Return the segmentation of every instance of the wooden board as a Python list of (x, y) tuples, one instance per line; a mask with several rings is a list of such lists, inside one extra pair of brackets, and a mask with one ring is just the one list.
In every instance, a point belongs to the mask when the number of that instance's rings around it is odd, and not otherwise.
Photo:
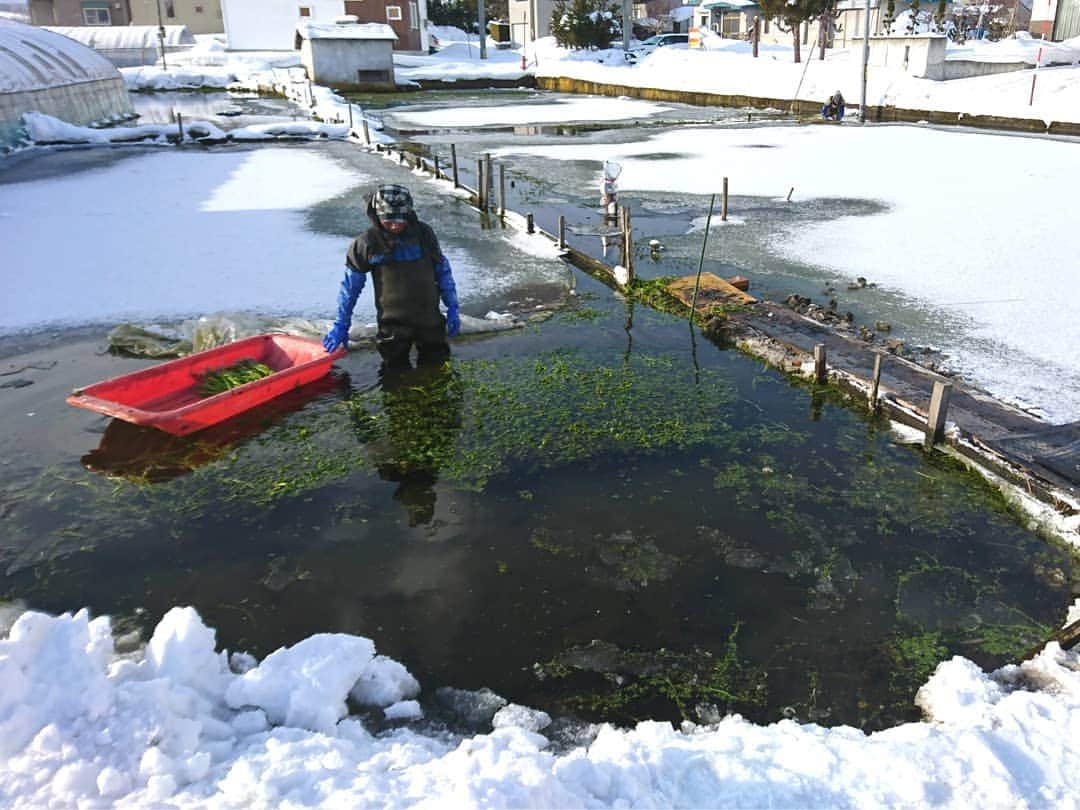
[[(702, 314), (717, 304), (728, 305), (747, 305), (756, 303), (756, 299), (731, 284), (714, 273), (702, 272), (696, 302), (696, 312)], [(667, 286), (668, 292), (689, 307), (694, 298), (695, 274), (677, 279)]]

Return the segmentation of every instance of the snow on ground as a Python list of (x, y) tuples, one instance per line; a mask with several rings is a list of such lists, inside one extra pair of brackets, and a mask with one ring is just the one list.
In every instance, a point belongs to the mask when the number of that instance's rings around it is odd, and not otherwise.
[(611, 121), (620, 122), (632, 119), (643, 118), (668, 110), (665, 106), (651, 102), (627, 99), (582, 97), (578, 98), (560, 98), (544, 104), (512, 104), (500, 103), (489, 106), (479, 105), (431, 110), (394, 110), (396, 120), (420, 127), (436, 129), (487, 126), (533, 125), (592, 121), (601, 122)]
[[(0, 186), (0, 243), (4, 243), (5, 265), (24, 269), (5, 283), (5, 293), (0, 299), (0, 334), (47, 324), (66, 324), (195, 315), (216, 311), (250, 310), (266, 314), (328, 314), (344, 263), (345, 240), (305, 230), (301, 209), (374, 180), (310, 151), (269, 148), (253, 151), (204, 153), (172, 153), (133, 157), (89, 172)], [(102, 222), (130, 222), (134, 211), (139, 212), (138, 227), (101, 229)], [(56, 240), (57, 222), (63, 222), (65, 239)], [(160, 205), (162, 193), (168, 195), (169, 206)], [(61, 269), (61, 280), (46, 268)], [(132, 283), (133, 268), (143, 268)], [(41, 246), (48, 245), (47, 261)]]
[[(852, 104), (860, 99), (861, 47), (828, 51), (824, 62), (814, 56), (800, 64), (793, 64), (790, 47), (773, 46), (754, 60), (747, 43), (736, 42), (719, 50), (660, 48), (633, 66), (619, 64), (612, 52), (592, 52), (592, 59), (561, 59), (555, 46), (544, 41), (548, 50), (542, 50), (534, 73), (539, 76), (561, 76), (619, 85), (750, 96), (788, 101), (798, 99), (823, 101), (838, 88)], [(901, 70), (871, 66), (868, 70), (867, 105), (1040, 119), (1046, 121), (1080, 121), (1080, 65), (1040, 69), (1033, 104), (1029, 105), (1032, 72), (1022, 71), (943, 82), (912, 77)], [(983, 60), (999, 49), (1014, 50), (1018, 47), (1017, 40), (988, 44), (978, 52)], [(1074, 61), (1080, 58), (1080, 40), (1068, 43), (1068, 53)], [(1035, 52), (1024, 45), (1033, 65)], [(1014, 61), (1011, 55), (1002, 61)]]
[[(247, 313), (320, 321), (312, 326), (325, 330), (324, 320), (332, 316), (349, 238), (312, 232), (305, 223), (308, 208), (354, 190), (357, 199), (380, 179), (310, 150), (269, 146), (258, 150), (160, 153), (132, 156), (101, 168), (29, 182), (0, 184), (0, 234), (5, 266), (21, 270), (5, 278), (4, 296), (0, 296), (0, 336), (25, 330), (127, 320), (172, 322), (217, 312)], [(476, 258), (444, 236), (442, 245), (453, 267), (462, 305), (502, 293), (511, 274), (494, 274)], [(514, 253), (552, 259), (556, 252), (547, 238), (506, 231), (503, 244)], [(375, 317), (372, 293), (363, 294), (356, 305), (353, 335), (362, 336)], [(132, 222), (133, 212), (138, 212), (137, 228), (100, 227), (102, 222)], [(367, 223), (358, 207), (354, 226), (358, 232)], [(466, 331), (478, 331), (481, 325), (468, 322)], [(64, 268), (61, 284), (52, 269)], [(54, 238), (63, 229), (65, 239)]]
[[(216, 650), (215, 635), (191, 608), (174, 608), (162, 618), (145, 650), (117, 656), (108, 617), (90, 619), (85, 611), (54, 617), (28, 611), (17, 618), (0, 650), (0, 804), (12, 808), (67, 807), (283, 808), (324, 807), (840, 807), (1077, 808), (1080, 788), (1080, 656), (1051, 643), (1034, 659), (987, 674), (960, 656), (941, 664), (915, 699), (929, 719), (868, 735), (851, 727), (828, 728), (787, 720), (759, 727), (733, 715), (710, 727), (646, 722), (624, 731), (610, 726), (583, 728), (568, 750), (554, 751), (543, 733), (548, 715), (476, 694), (457, 695), (460, 711), (473, 714), (487, 706), (488, 729), (469, 735), (424, 733), (418, 684), (401, 663), (377, 655), (372, 640), (343, 634), (316, 634), (257, 662), (249, 656)], [(397, 724), (391, 731), (374, 734), (346, 712), (347, 697)]]
[(148, 124), (131, 127), (121, 126), (98, 128), (76, 126), (37, 112), (23, 114), (23, 122), (28, 136), (35, 144), (111, 144), (155, 142), (162, 145), (173, 143), (169, 138), (178, 139), (182, 128), (184, 141), (254, 141), (278, 138), (320, 138), (343, 139), (348, 136), (348, 125), (325, 124), (309, 120), (285, 121), (234, 128), (226, 132), (206, 121), (182, 121), (177, 124)]

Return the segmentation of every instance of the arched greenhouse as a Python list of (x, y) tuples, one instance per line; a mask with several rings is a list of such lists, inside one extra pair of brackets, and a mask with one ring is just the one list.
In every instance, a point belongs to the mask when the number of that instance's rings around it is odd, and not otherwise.
[(37, 27), (0, 19), (0, 151), (6, 151), (18, 144), (22, 136), (21, 117), (26, 112), (37, 111), (76, 125), (84, 125), (117, 120), (133, 114), (133, 108), (120, 71), (103, 57), (87, 47), (64, 36)]

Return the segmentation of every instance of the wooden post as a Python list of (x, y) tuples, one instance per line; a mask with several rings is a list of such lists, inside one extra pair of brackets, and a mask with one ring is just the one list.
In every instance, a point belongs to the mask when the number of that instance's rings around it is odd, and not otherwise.
[(349, 125), (349, 131), (351, 135), (354, 126), (353, 115), (353, 106), (351, 102), (348, 103)]
[(728, 178), (723, 176), (722, 191), (721, 221), (727, 221), (728, 205)]
[(566, 227), (566, 219), (565, 215), (560, 215), (558, 222), (558, 246), (561, 250), (566, 248), (566, 237), (565, 233)]
[(825, 344), (816, 344), (814, 347), (814, 379), (816, 384), (824, 384), (827, 380), (827, 356)]
[(485, 169), (484, 177), (485, 181), (484, 195), (485, 205), (485, 210), (489, 210), (491, 206), (490, 201), (491, 189), (494, 183), (492, 159), (490, 153), (485, 153), (484, 157)]
[(182, 114), (177, 111), (176, 116), (178, 128), (178, 145), (182, 144), (184, 136), (183, 126), (182, 121)]
[(945, 424), (952, 384), (944, 381), (935, 381), (928, 414), (925, 441), (924, 445), (927, 450), (931, 448), (943, 438)]
[(454, 187), (456, 190), (459, 186), (458, 163), (457, 164), (456, 146), (453, 144), (450, 145), (451, 153), (451, 162), (452, 178)]
[(370, 138), (368, 122), (365, 115), (362, 120), (363, 122), (363, 127), (364, 141), (366, 145), (370, 145), (371, 141)]
[(869, 407), (871, 411), (878, 411), (878, 396), (882, 364), (882, 354), (879, 352), (875, 352), (874, 365), (869, 396)]
[(535, 232), (534, 219), (534, 214), (530, 212), (526, 214), (527, 228), (527, 233), (532, 234)]
[(435, 179), (440, 179), (440, 170), (439, 159), (438, 155), (434, 155), (433, 160), (433, 171)]
[(500, 217), (505, 217), (506, 209), (506, 195), (505, 172), (505, 168), (504, 164), (500, 164), (499, 169), (499, 213)]
[(477, 190), (477, 207), (482, 211), (487, 211), (484, 194), (484, 177), (483, 179), (484, 166), (483, 159), (479, 158), (476, 162)]
[(628, 278), (627, 282), (628, 286), (634, 277), (633, 258), (633, 246), (631, 216), (630, 208), (626, 206), (621, 206), (620, 211), (622, 225), (623, 257), (623, 265), (627, 271)]

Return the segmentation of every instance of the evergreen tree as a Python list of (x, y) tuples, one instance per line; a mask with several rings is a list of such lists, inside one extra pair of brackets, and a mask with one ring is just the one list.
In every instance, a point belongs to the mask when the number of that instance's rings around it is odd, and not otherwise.
[(428, 0), (428, 16), (431, 23), (435, 25), (456, 27), (471, 33), (477, 33), (478, 11), (477, 0)]
[(801, 51), (800, 26), (823, 16), (830, 5), (829, 0), (760, 0), (760, 5), (766, 17), (774, 19), (779, 29), (785, 32), (791, 32), (793, 37), (794, 62), (801, 62)]
[(906, 27), (906, 33), (911, 34), (917, 33), (919, 29), (920, 0), (911, 0), (909, 21)]
[(554, 5), (550, 27), (552, 35), (560, 46), (575, 49), (609, 48), (612, 42), (622, 37), (622, 32), (618, 7), (608, 0), (559, 0)]
[(885, 15), (883, 21), (883, 33), (888, 35), (892, 34), (893, 27), (896, 18), (895, 7), (895, 0), (887, 0)]

